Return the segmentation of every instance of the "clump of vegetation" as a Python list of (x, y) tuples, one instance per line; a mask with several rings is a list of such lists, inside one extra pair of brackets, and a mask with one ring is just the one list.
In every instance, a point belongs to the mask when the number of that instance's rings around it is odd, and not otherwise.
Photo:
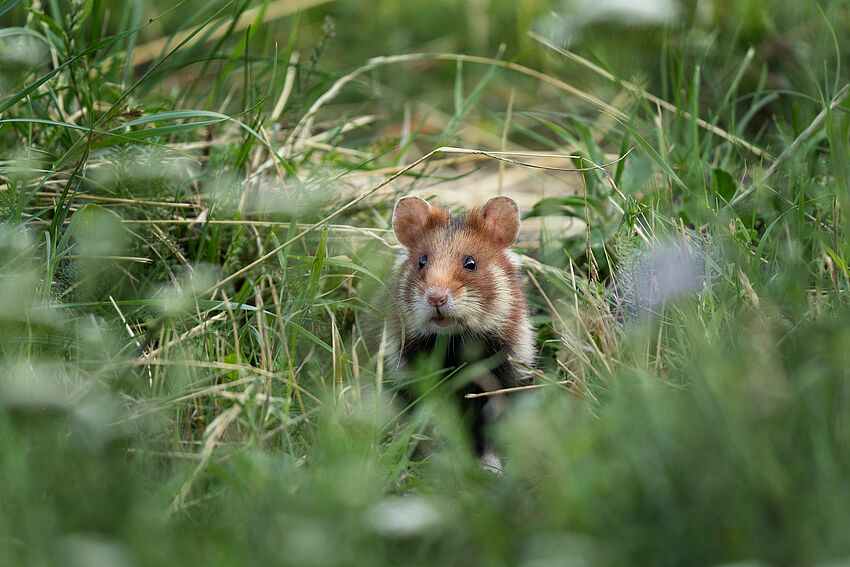
[[(850, 14), (844, 2), (651, 2), (639, 13), (609, 2), (430, 2), (404, 7), (384, 1), (312, 2), (299, 13), (288, 0), (185, 2), (11, 2), (0, 3), (0, 505), (0, 556), (14, 564), (155, 565), (164, 564), (433, 565), (835, 563), (850, 557), (850, 429), (848, 295), (850, 145), (847, 60)], [(517, 198), (526, 214), (519, 242), (541, 353), (534, 390), (512, 394), (513, 408), (495, 432), (506, 470), (499, 476), (481, 469), (449, 402), (451, 381), (402, 414), (393, 399), (383, 326), (393, 245), (389, 218), (396, 196), (416, 192), (463, 208), (501, 190)]]

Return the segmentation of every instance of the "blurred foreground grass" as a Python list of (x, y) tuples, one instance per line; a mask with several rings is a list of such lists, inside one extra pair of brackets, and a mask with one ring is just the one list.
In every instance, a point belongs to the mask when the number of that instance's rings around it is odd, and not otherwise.
[[(136, 565), (185, 564), (400, 565), (838, 564), (850, 560), (850, 410), (848, 302), (850, 123), (847, 98), (850, 11), (844, 2), (583, 2), (322, 2), (222, 2), (7, 2), (0, 2), (0, 377), (0, 556), (9, 565)], [(524, 255), (540, 348), (539, 390), (514, 396), (513, 412), (497, 426), (505, 472), (499, 477), (479, 469), (443, 391), (400, 416), (383, 366), (381, 332), (392, 247), (389, 213), (397, 195), (413, 192), (463, 206), (501, 189), (518, 199), (527, 215), (519, 246)], [(548, 155), (513, 159), (559, 169), (526, 168), (476, 155), (442, 152), (408, 172), (406, 166), (439, 146)], [(579, 173), (589, 163), (612, 165)]]

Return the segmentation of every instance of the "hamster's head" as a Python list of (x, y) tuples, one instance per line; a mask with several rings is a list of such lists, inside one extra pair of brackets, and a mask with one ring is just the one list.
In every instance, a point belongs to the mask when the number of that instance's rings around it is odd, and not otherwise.
[(464, 216), (451, 217), (443, 210), (418, 197), (408, 196), (400, 199), (395, 205), (392, 222), (395, 234), (404, 248), (395, 265), (393, 286), (404, 332), (422, 336), (437, 334), (501, 334), (511, 324), (512, 314), (526, 307), (519, 282), (517, 258), (509, 249), (516, 239), (520, 224), (519, 208), (514, 200), (501, 196), (493, 198)]

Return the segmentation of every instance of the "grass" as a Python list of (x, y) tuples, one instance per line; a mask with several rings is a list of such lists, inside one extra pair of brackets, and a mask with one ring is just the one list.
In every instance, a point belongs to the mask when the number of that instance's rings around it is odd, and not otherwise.
[[(79, 2), (0, 2), (0, 450), (0, 554), (9, 564), (220, 565), (271, 563), (301, 565), (825, 564), (847, 561), (850, 460), (847, 305), (850, 126), (847, 97), (848, 11), (841, 1), (680, 3), (668, 21), (637, 21), (570, 2), (438, 2), (405, 7), (384, 1), (318, 2), (298, 13), (289, 2)], [(393, 201), (402, 194), (436, 195), (462, 208), (501, 190), (518, 198), (525, 214), (520, 242), (540, 354), (535, 390), (512, 394), (513, 408), (495, 431), (506, 468), (500, 477), (479, 469), (451, 403), (451, 380), (399, 415), (382, 332), (394, 239), (388, 223)]]

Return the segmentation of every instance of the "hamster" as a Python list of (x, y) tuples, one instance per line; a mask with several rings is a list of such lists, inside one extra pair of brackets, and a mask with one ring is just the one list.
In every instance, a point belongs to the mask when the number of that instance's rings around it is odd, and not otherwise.
[(516, 239), (520, 225), (519, 208), (514, 200), (503, 196), (494, 197), (465, 215), (452, 217), (445, 211), (418, 197), (408, 195), (398, 200), (393, 210), (392, 225), (402, 248), (395, 262), (391, 285), (395, 312), (389, 316), (390, 345), (396, 367), (405, 377), (400, 394), (410, 404), (423, 392), (416, 391), (414, 373), (423, 359), (447, 371), (458, 370), (448, 378), (470, 430), (475, 449), (486, 468), (500, 468), (485, 432), (487, 424), (504, 411), (507, 397), (501, 395), (468, 399), (463, 395), (523, 385), (530, 381), (535, 358), (534, 337), (520, 275), (519, 259), (510, 249)]

